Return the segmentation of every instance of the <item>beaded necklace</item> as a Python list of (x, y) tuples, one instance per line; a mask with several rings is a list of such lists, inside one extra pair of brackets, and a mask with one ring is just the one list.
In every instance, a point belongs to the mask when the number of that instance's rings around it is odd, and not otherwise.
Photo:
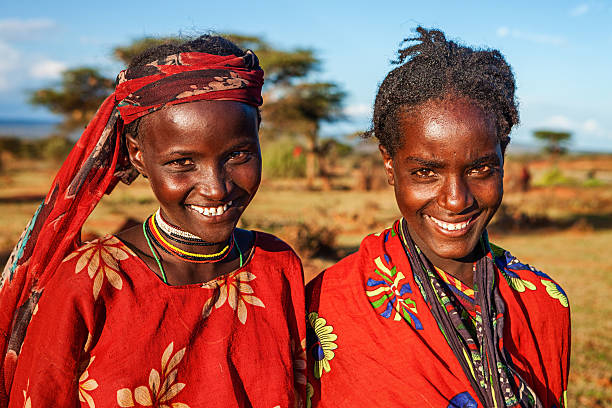
[[(145, 233), (157, 246), (161, 247), (164, 251), (185, 261), (195, 263), (204, 263), (217, 262), (228, 256), (232, 249), (234, 244), (231, 238), (228, 241), (227, 245), (219, 252), (211, 254), (202, 254), (186, 251), (172, 244), (169, 240), (177, 242), (181, 242), (169, 236), (168, 239), (163, 236), (157, 223), (157, 218), (153, 214), (143, 223)], [(197, 239), (201, 242), (206, 242), (199, 238)]]
[[(149, 220), (151, 217), (143, 223), (143, 233), (147, 243), (156, 262), (161, 274), (162, 280), (165, 284), (168, 284), (167, 277), (164, 269), (162, 265), (161, 260), (157, 251), (154, 247), (149, 236), (147, 225)], [(235, 246), (238, 252), (239, 260), (239, 268), (242, 268), (243, 264), (243, 257), (242, 252), (235, 238), (234, 232), (232, 232), (231, 239), (231, 247), (228, 253), (232, 251), (230, 250)], [(222, 258), (215, 261), (208, 261), (207, 263), (217, 262), (225, 257), (227, 254)]]
[(154, 221), (161, 233), (171, 240), (184, 244), (200, 246), (211, 246), (220, 244), (222, 242), (216, 242), (216, 243), (204, 241), (199, 237), (195, 235), (174, 226), (165, 220), (162, 215), (159, 208), (153, 215)]

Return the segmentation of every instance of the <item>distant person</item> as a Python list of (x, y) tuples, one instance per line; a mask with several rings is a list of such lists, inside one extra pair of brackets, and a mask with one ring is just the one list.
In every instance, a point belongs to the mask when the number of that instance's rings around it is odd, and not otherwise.
[[(0, 407), (120, 407), (145, 406), (183, 408), (206, 407), (290, 407), (305, 401), (305, 339), (303, 274), (300, 260), (288, 245), (271, 235), (235, 228), (239, 218), (256, 193), (261, 180), (261, 156), (258, 136), (263, 72), (255, 55), (218, 36), (204, 36), (180, 45), (164, 45), (143, 51), (119, 76), (115, 92), (106, 99), (58, 173), (50, 191), (21, 238), (3, 273), (0, 295), (0, 324), (3, 356)], [(118, 181), (131, 182), (139, 173), (147, 179), (160, 207), (139, 226), (80, 245), (80, 228), (105, 192), (109, 194)]]
[(521, 168), (520, 178), (519, 181), (520, 181), (521, 191), (526, 192), (530, 189), (531, 174), (528, 167), (525, 163)]
[(396, 200), (403, 217), (389, 228), (366, 237), (358, 250), (315, 278), (307, 287), (309, 379), (308, 391), (313, 407), (565, 407), (570, 351), (570, 318), (567, 296), (554, 280), (489, 242), (486, 227), (502, 201), (504, 155), (511, 129), (518, 121), (513, 73), (499, 51), (474, 49), (447, 40), (441, 31), (418, 28), (418, 37), (406, 40), (407, 47), (399, 50), (398, 67), (390, 72), (380, 85), (374, 106), (373, 133), (378, 140), (388, 181), (394, 187)]

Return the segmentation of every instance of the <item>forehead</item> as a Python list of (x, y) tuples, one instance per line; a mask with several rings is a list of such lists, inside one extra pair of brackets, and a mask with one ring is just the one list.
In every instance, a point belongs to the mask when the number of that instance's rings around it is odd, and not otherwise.
[(430, 100), (420, 105), (399, 112), (397, 116), (400, 146), (398, 153), (402, 152), (406, 153), (414, 152), (440, 158), (450, 153), (456, 156), (461, 152), (471, 152), (470, 155), (483, 151), (497, 150), (499, 146), (495, 125), (491, 115), (487, 115), (481, 108), (472, 101), (463, 97), (447, 97), (443, 99)]
[(239, 139), (257, 138), (258, 134), (257, 123), (257, 109), (241, 102), (227, 101), (196, 101), (167, 107), (144, 117), (139, 130), (143, 143), (149, 146), (162, 149), (175, 143), (205, 143), (212, 147), (234, 142)]

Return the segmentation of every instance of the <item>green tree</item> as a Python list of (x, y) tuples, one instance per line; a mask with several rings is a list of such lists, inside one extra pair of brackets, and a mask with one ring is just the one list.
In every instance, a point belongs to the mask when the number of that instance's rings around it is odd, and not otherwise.
[(64, 119), (60, 126), (60, 133), (65, 135), (86, 125), (93, 116), (102, 102), (114, 90), (114, 81), (103, 76), (94, 68), (82, 67), (64, 71), (59, 86), (50, 88), (39, 89), (30, 95), (30, 104), (44, 106), (54, 113), (62, 115)]
[(570, 141), (572, 136), (572, 132), (555, 131), (547, 130), (543, 129), (541, 130), (537, 130), (533, 132), (533, 136), (537, 139), (545, 143), (546, 149), (548, 151), (554, 155), (558, 155), (567, 152), (567, 145)]

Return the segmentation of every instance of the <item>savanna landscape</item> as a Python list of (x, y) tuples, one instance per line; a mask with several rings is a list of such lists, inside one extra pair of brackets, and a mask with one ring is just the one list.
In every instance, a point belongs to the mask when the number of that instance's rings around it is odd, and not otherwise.
[[(568, 294), (572, 312), (572, 357), (568, 406), (593, 407), (612, 407), (612, 305), (606, 300), (612, 285), (612, 257), (607, 253), (612, 243), (612, 156), (603, 154), (569, 154), (561, 156), (535, 153), (516, 155), (509, 153), (506, 164), (504, 201), (489, 229), (492, 242), (508, 249), (523, 261), (536, 266), (556, 279)], [(241, 220), (241, 227), (272, 232), (291, 243), (303, 259), (306, 279), (310, 279), (327, 266), (355, 250), (364, 236), (390, 225), (399, 215), (391, 188), (386, 184), (377, 153), (365, 142), (331, 143), (326, 153), (324, 177), (316, 177), (309, 187), (304, 175), (306, 159), (300, 146), (285, 140), (263, 142), (264, 160), (264, 178), (259, 192)], [(0, 178), (0, 251), (4, 260), (46, 192), (64, 153), (62, 146), (56, 143), (46, 148), (53, 153), (35, 158), (3, 149)], [(141, 222), (156, 209), (156, 203), (144, 179), (139, 178), (130, 186), (120, 185), (96, 208), (84, 227), (83, 240), (118, 231), (128, 225)], [(521, 175), (526, 167), (531, 176), (527, 186)]]

